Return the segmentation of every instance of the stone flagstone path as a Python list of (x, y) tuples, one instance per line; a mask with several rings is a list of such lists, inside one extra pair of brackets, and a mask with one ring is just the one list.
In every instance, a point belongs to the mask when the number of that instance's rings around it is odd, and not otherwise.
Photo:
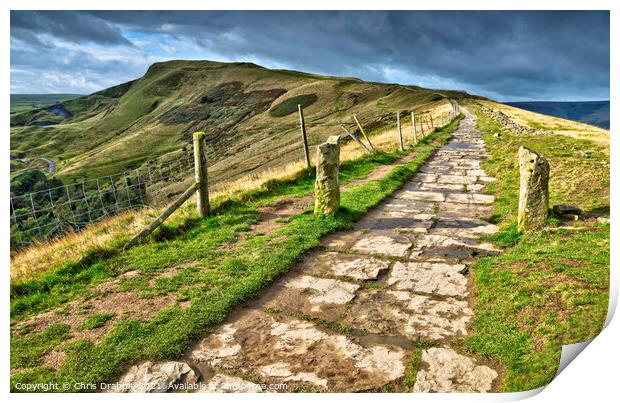
[(481, 136), (475, 128), (475, 117), (465, 111), (466, 116), (450, 142), (426, 162), (412, 180), (365, 216), (352, 231), (334, 234), (324, 239), (324, 249), (312, 253), (250, 305), (237, 309), (228, 321), (194, 346), (180, 362), (146, 363), (132, 367), (118, 383), (150, 384), (133, 391), (165, 391), (175, 384), (202, 379), (204, 392), (260, 392), (259, 384), (288, 384), (288, 389), (345, 392), (376, 390), (388, 384), (395, 391), (404, 391), (402, 384), (416, 341), (431, 341), (437, 346), (423, 350), (413, 392), (484, 392), (493, 390), (499, 379), (497, 371), (478, 358), (467, 355), (450, 346), (450, 338), (467, 336), (467, 326), (472, 317), (468, 266), (479, 257), (501, 253), (490, 244), (477, 241), (478, 237), (498, 231), (495, 226), (482, 219), (491, 213), (493, 197), (481, 193), (486, 183), (492, 181), (482, 169), (481, 162), (487, 156)]

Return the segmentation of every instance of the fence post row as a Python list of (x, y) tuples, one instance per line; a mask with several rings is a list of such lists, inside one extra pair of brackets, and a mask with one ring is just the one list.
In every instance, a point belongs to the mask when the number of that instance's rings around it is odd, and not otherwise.
[(194, 148), (195, 180), (198, 184), (197, 199), (197, 209), (200, 216), (204, 217), (208, 215), (210, 210), (208, 187), (207, 159), (206, 152), (205, 132), (195, 132), (193, 135)]
[[(194, 132), (193, 137), (193, 153), (195, 181), (189, 188), (150, 225), (138, 234), (143, 236), (146, 230), (149, 234), (154, 229), (195, 192), (197, 193), (197, 211), (200, 216), (205, 217), (210, 213), (210, 205), (208, 187), (208, 169), (206, 149), (206, 140), (204, 132)], [(126, 182), (132, 179), (125, 173), (120, 175), (125, 181), (129, 207), (133, 208), (136, 203), (145, 204), (142, 187), (153, 183), (155, 179), (150, 164), (146, 164), (146, 169), (148, 177), (148, 182), (143, 182), (138, 171), (137, 176), (137, 184)], [(431, 132), (434, 128), (433, 115), (429, 112), (416, 114), (412, 110), (411, 115), (414, 145), (418, 143), (418, 129), (415, 124), (417, 119), (421, 136), (425, 136), (424, 123)], [(346, 133), (368, 153), (374, 152), (375, 148), (357, 117), (353, 115), (354, 120), (364, 138), (368, 142), (368, 146), (351, 133), (344, 125), (340, 125)], [(305, 160), (307, 168), (311, 170), (311, 165), (303, 109), (299, 103), (298, 108)], [(118, 190), (113, 174), (108, 177), (110, 184), (110, 191), (105, 192), (112, 195), (116, 211), (120, 211)], [(457, 116), (459, 111), (458, 102), (451, 100), (452, 111), (440, 115), (440, 121), (445, 125), (448, 121)], [(400, 150), (404, 152), (404, 146), (400, 116), (400, 112), (396, 113), (397, 132)], [(102, 198), (101, 178), (97, 178), (96, 182), (99, 199), (103, 212), (108, 213), (108, 209)], [(85, 183), (82, 183), (83, 201), (86, 208), (86, 212), (90, 217), (90, 202), (86, 192)], [(74, 202), (69, 191), (70, 186), (66, 185), (64, 187), (67, 193), (67, 203), (75, 221), (75, 213), (71, 207)], [(35, 221), (37, 213), (32, 194), (30, 194), (30, 203)], [(160, 179), (163, 179), (163, 172), (164, 166), (154, 167), (159, 173)], [(53, 211), (54, 203), (51, 192), (48, 188), (48, 195)], [(131, 188), (137, 188), (138, 195), (134, 198), (131, 193)], [(13, 220), (17, 223), (17, 218), (13, 210)], [(178, 161), (178, 166), (182, 167), (182, 161)], [(92, 223), (92, 216), (88, 219)], [(187, 158), (188, 163), (192, 158)], [(40, 234), (42, 229), (38, 227)]]
[(298, 109), (300, 122), (300, 126), (301, 132), (304, 151), (305, 160), (307, 169), (309, 172), (311, 169), (311, 165), (309, 153), (307, 137), (304, 118), (302, 106), (298, 103)]

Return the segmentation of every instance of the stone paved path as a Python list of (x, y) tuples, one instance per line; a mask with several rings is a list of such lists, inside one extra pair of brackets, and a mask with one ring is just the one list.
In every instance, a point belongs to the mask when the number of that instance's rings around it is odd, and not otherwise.
[(335, 234), (324, 239), (324, 249), (312, 253), (300, 264), (265, 292), (262, 298), (236, 311), (228, 321), (194, 346), (183, 361), (135, 366), (119, 382), (154, 380), (162, 391), (176, 382), (200, 379), (206, 384), (201, 391), (257, 391), (257, 384), (287, 384), (289, 391), (299, 387), (305, 390), (348, 392), (374, 390), (390, 384), (392, 390), (403, 391), (402, 381), (413, 353), (413, 341), (431, 341), (437, 346), (423, 350), (413, 392), (490, 391), (499, 380), (497, 371), (477, 358), (469, 356), (450, 346), (450, 339), (467, 335), (467, 326), (472, 317), (468, 265), (479, 257), (500, 253), (490, 244), (477, 241), (478, 237), (498, 231), (495, 226), (483, 220), (491, 211), (492, 196), (481, 193), (486, 183), (493, 180), (482, 171), (481, 162), (487, 156), (473, 116), (466, 112), (466, 117), (450, 142), (425, 163), (411, 181), (372, 211), (357, 224), (354, 231)]

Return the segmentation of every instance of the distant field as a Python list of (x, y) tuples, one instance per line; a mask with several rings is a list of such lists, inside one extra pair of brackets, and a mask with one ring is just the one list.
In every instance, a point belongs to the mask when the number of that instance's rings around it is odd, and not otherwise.
[(10, 94), (10, 113), (22, 112), (55, 104), (77, 98), (84, 95), (82, 94)]
[(505, 102), (505, 104), (531, 111), (543, 114), (581, 122), (597, 126), (606, 129), (610, 129), (610, 101), (572, 102), (535, 101), (537, 102)]

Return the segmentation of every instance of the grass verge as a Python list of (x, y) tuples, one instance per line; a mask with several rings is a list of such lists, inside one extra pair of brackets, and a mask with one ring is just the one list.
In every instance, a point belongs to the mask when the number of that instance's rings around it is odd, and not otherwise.
[[(589, 141), (561, 135), (517, 135), (501, 126), (472, 104), (469, 108), (478, 115), (478, 124), (492, 157), (483, 165), (488, 174), (499, 179), (487, 189), (496, 196), (495, 209), (492, 220), (500, 225), (500, 232), (488, 239), (507, 250), (502, 255), (482, 258), (471, 267), (474, 281), (475, 315), (470, 327), (472, 335), (465, 339), (464, 346), (468, 351), (495, 359), (507, 368), (503, 388), (507, 391), (525, 391), (548, 384), (554, 377), (558, 367), (562, 345), (583, 341), (594, 337), (600, 332), (607, 312), (609, 284), (609, 224), (599, 223), (595, 217), (609, 214), (609, 157), (599, 146)], [(550, 204), (576, 204), (585, 211), (584, 220), (575, 222), (570, 228), (562, 229), (558, 217), (551, 217), (547, 230), (519, 235), (516, 228), (519, 181), (517, 151), (521, 144), (542, 153), (551, 163)]]

